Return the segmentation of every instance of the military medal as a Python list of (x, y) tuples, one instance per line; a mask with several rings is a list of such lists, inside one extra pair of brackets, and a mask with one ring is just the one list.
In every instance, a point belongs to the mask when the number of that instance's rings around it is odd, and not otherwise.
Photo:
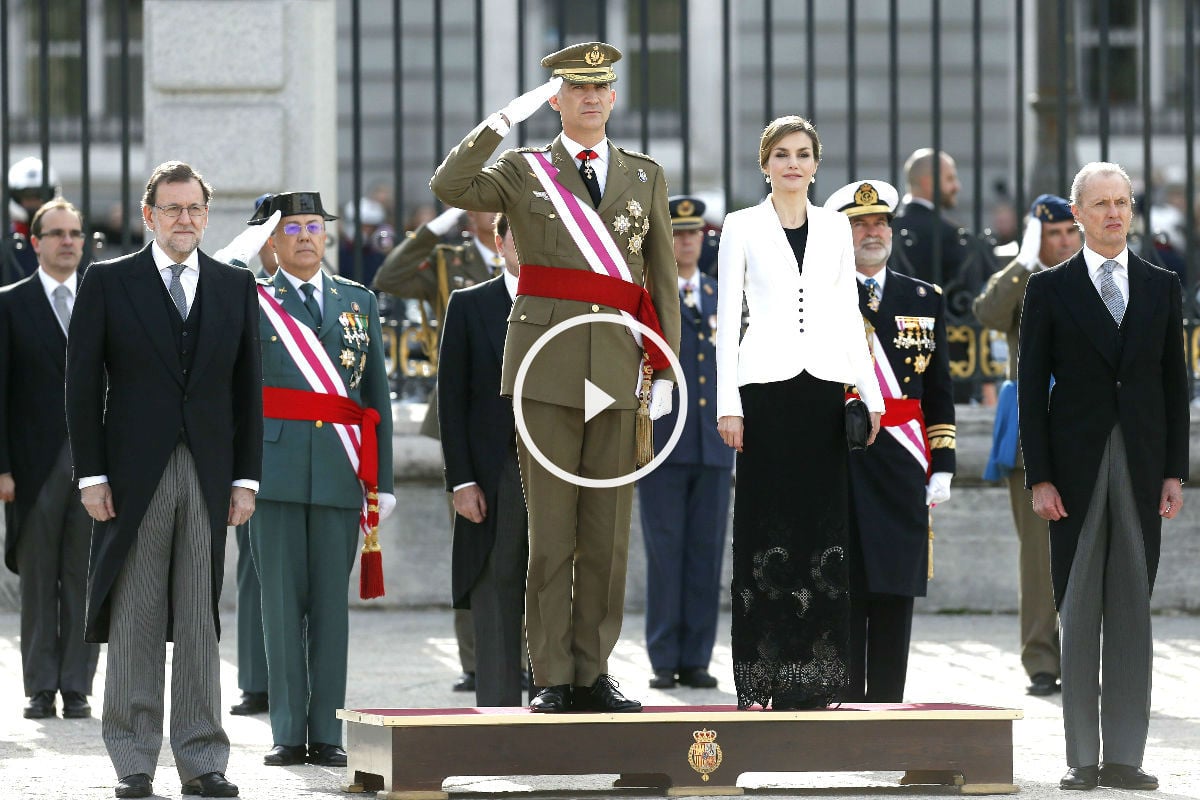
[(640, 182), (647, 183), (648, 179), (647, 175), (644, 169), (639, 168), (637, 171), (637, 175)]
[(917, 374), (921, 374), (927, 369), (929, 364), (931, 361), (931, 355), (920, 353), (914, 357), (913, 364), (914, 372)]
[(355, 362), (355, 355), (353, 351), (349, 349), (343, 349), (340, 354), (340, 362), (343, 367), (352, 367)]

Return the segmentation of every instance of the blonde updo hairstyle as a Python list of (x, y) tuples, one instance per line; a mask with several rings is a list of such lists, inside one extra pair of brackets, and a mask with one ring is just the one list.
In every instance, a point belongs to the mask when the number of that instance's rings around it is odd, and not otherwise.
[(771, 152), (782, 139), (794, 133), (805, 133), (811, 140), (816, 162), (819, 163), (821, 158), (821, 145), (819, 136), (813, 124), (808, 120), (798, 115), (784, 115), (773, 120), (765, 127), (760, 140), (760, 168), (766, 174), (766, 166)]

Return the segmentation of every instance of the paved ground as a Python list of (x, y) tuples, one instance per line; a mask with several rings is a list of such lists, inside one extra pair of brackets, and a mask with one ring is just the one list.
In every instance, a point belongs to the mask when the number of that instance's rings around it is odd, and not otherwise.
[[(1062, 797), (1056, 783), (1064, 769), (1059, 698), (1027, 698), (1016, 649), (1016, 617), (920, 615), (916, 618), (907, 699), (914, 701), (955, 701), (1023, 708), (1026, 719), (1015, 724), (1015, 779), (1025, 798)], [(111, 798), (114, 778), (101, 741), (99, 720), (23, 720), (17, 614), (0, 612), (0, 798)], [(351, 682), (347, 704), (352, 707), (451, 707), (464, 705), (464, 695), (449, 691), (458, 669), (448, 611), (389, 610), (352, 612)], [(1156, 648), (1154, 700), (1146, 768), (1159, 776), (1162, 786), (1155, 799), (1200, 798), (1200, 617), (1170, 616), (1155, 618)], [(343, 776), (336, 770), (313, 767), (268, 768), (260, 760), (272, 742), (266, 716), (225, 718), (233, 749), (228, 772), (247, 798), (297, 798), (340, 795)], [(754, 773), (743, 776), (739, 783), (756, 797), (832, 795), (842, 798), (943, 796), (956, 793), (950, 788), (895, 787), (897, 773), (809, 774)], [(652, 691), (644, 688), (648, 670), (641, 638), (642, 617), (628, 617), (611, 666), (624, 691), (652, 705), (733, 703), (726, 615), (712, 670), (722, 681), (718, 690)], [(451, 778), (444, 787), (455, 797), (472, 798), (520, 795), (583, 798), (600, 797), (614, 776), (581, 777)], [(155, 783), (158, 797), (181, 797), (169, 748), (164, 746)], [(228, 636), (222, 646), (225, 705), (237, 700), (234, 637)], [(103, 657), (92, 704), (102, 706)], [(231, 615), (223, 621), (227, 632), (235, 628)], [(1116, 794), (1113, 790), (1100, 790), (1097, 800)]]

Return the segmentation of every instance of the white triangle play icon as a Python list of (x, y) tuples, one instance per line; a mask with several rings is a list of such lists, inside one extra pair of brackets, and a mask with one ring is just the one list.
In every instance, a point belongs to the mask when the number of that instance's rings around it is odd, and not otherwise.
[(609, 407), (615, 402), (613, 398), (589, 380), (585, 379), (584, 416), (585, 423)]

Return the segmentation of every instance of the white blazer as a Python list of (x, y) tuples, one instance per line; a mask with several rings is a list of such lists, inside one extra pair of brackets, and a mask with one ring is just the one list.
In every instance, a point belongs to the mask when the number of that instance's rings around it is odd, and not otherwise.
[[(884, 411), (884, 403), (868, 346), (858, 300), (852, 239), (848, 218), (843, 214), (808, 203), (808, 233), (802, 275), (769, 195), (760, 205), (731, 213), (725, 218), (719, 248), (717, 344), (717, 416), (743, 416), (740, 385), (788, 380), (805, 371), (817, 378), (856, 385), (870, 411)], [(749, 326), (739, 344), (743, 295), (749, 310)]]

